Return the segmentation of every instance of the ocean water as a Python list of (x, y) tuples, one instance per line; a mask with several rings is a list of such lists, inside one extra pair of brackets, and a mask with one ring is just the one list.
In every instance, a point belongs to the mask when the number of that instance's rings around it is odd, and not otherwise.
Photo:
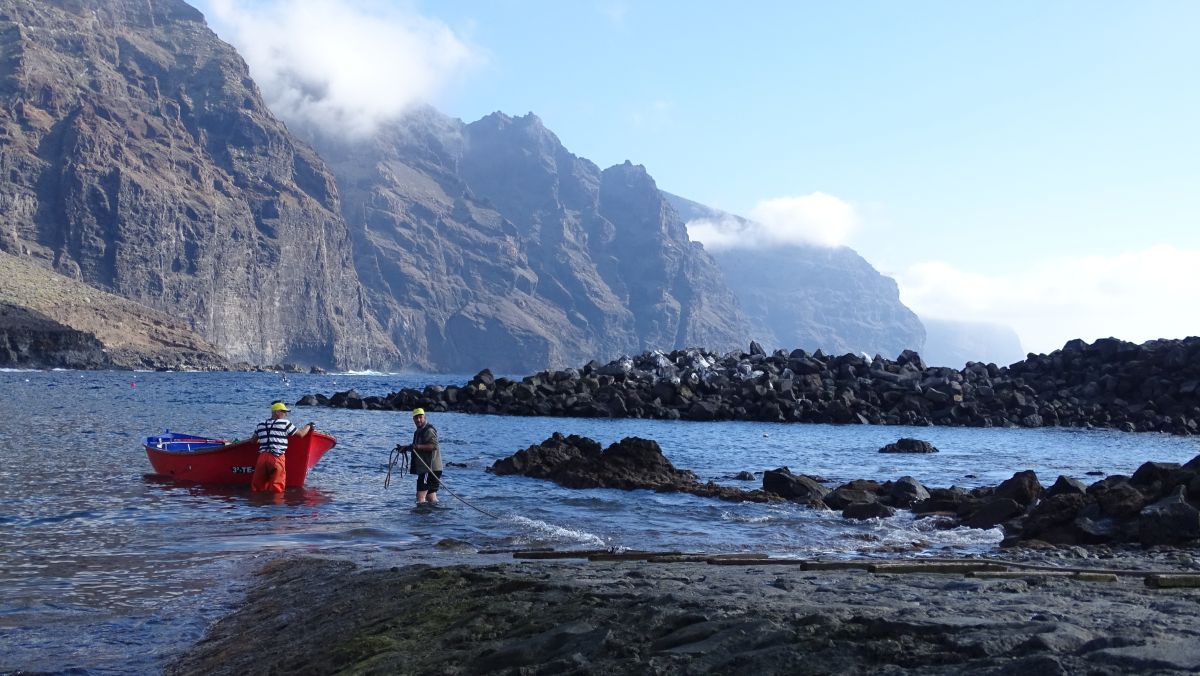
[[(999, 530), (941, 529), (906, 515), (858, 523), (794, 505), (740, 504), (646, 491), (572, 490), (534, 479), (494, 476), (485, 471), (493, 462), (559, 433), (589, 436), (605, 446), (630, 435), (654, 439), (677, 468), (694, 470), (701, 479), (751, 489), (761, 484), (734, 479), (741, 470), (760, 472), (782, 466), (836, 483), (858, 478), (885, 480), (911, 475), (930, 487), (994, 485), (1018, 471), (1032, 469), (1047, 486), (1061, 473), (1090, 483), (1105, 474), (1129, 474), (1145, 461), (1184, 462), (1200, 453), (1200, 440), (1162, 435), (1062, 429), (1012, 430), (505, 417), (431, 412), (447, 463), (442, 511), (414, 512), (413, 477), (394, 475), (390, 489), (383, 486), (391, 447), (412, 440), (408, 413), (294, 407), (292, 419), (299, 424), (312, 420), (339, 442), (310, 474), (305, 489), (288, 493), (281, 502), (262, 499), (246, 490), (181, 484), (153, 476), (140, 439), (167, 430), (230, 438), (248, 436), (274, 398), (294, 402), (305, 394), (357, 389), (362, 395), (384, 395), (404, 387), (466, 383), (470, 377), (449, 375), (175, 373), (1, 371), (0, 425), (0, 672), (158, 673), (167, 660), (199, 639), (208, 625), (234, 608), (259, 564), (283, 553), (341, 557), (366, 565), (510, 561), (508, 556), (479, 554), (479, 550), (533, 547), (646, 549), (713, 553), (756, 550), (776, 556), (831, 557), (949, 556), (992, 551), (1001, 538)], [(906, 435), (930, 441), (942, 452), (929, 455), (880, 454), (877, 449)]]

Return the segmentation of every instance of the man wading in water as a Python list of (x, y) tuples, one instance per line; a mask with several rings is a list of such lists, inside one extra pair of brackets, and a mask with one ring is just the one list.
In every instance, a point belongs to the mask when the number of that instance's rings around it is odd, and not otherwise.
[(251, 484), (252, 492), (283, 493), (286, 487), (286, 468), (285, 455), (288, 445), (288, 437), (292, 435), (304, 436), (310, 433), (315, 427), (314, 423), (309, 423), (299, 429), (287, 419), (289, 410), (283, 401), (276, 400), (271, 406), (271, 417), (258, 425), (254, 434), (259, 446), (259, 453)]
[(413, 458), (410, 471), (417, 475), (416, 492), (416, 504), (433, 506), (438, 503), (437, 493), (443, 469), (437, 430), (427, 422), (424, 410), (416, 407), (412, 414), (415, 427), (412, 444)]

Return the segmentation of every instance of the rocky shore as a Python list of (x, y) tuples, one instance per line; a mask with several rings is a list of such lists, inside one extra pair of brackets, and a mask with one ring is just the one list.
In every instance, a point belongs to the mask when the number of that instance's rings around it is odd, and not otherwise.
[[(752, 552), (713, 555), (685, 552), (591, 551), (479, 551), (460, 541), (443, 541), (425, 557), (435, 564), (364, 568), (345, 560), (279, 557), (262, 567), (244, 605), (212, 627), (205, 638), (167, 666), (167, 674), (324, 673), (403, 674), (1007, 674), (1182, 674), (1200, 671), (1200, 547), (1192, 532), (1200, 527), (1200, 512), (1185, 499), (1200, 471), (1200, 456), (1187, 464), (1146, 463), (1130, 477), (1108, 477), (1086, 488), (1059, 481), (1046, 490), (1031, 472), (1019, 472), (998, 486), (971, 490), (927, 489), (909, 477), (885, 485), (860, 479), (832, 489), (782, 468), (764, 474), (762, 488), (748, 491), (700, 483), (693, 472), (672, 467), (652, 440), (626, 438), (604, 449), (587, 437), (558, 435), (495, 462), (488, 471), (542, 478), (567, 486), (682, 491), (724, 500), (799, 501), (815, 508), (863, 509), (863, 505), (909, 509), (946, 520), (945, 526), (975, 525), (1019, 507), (1001, 521), (1006, 546), (989, 555), (963, 558), (783, 559)], [(1068, 544), (1097, 541), (1100, 521), (1110, 524), (1107, 544)], [(905, 443), (894, 445), (919, 453), (928, 445)]]
[(948, 562), (811, 562), (686, 556), (514, 561), (501, 553), (493, 563), (366, 569), (345, 561), (280, 558), (264, 566), (243, 607), (213, 626), (205, 638), (166, 668), (167, 674), (326, 673), (401, 674), (961, 674), (1186, 674), (1200, 669), (1200, 597), (1194, 560), (1185, 552), (1103, 551), (1100, 558), (1063, 559), (1028, 550), (1007, 559)]
[(797, 350), (767, 354), (754, 342), (749, 352), (720, 355), (700, 349), (645, 353), (603, 364), (593, 361), (579, 368), (540, 372), (514, 381), (483, 370), (466, 384), (405, 389), (382, 396), (361, 396), (357, 391), (305, 395), (298, 404), (374, 410), (426, 410), (513, 415), (835, 423), (839, 424), (936, 425), (986, 427), (1092, 427), (1186, 435), (1200, 434), (1200, 338), (1157, 340), (1138, 345), (1108, 338), (1089, 344), (1076, 339), (1048, 355), (1033, 355), (1007, 367), (970, 362), (962, 369), (926, 366), (918, 354), (906, 350), (895, 360), (851, 354), (833, 356)]
[[(940, 527), (1001, 528), (1005, 535), (1002, 547), (1033, 541), (1058, 545), (1137, 543), (1144, 546), (1191, 545), (1200, 540), (1200, 455), (1185, 463), (1144, 462), (1131, 476), (1111, 475), (1089, 485), (1061, 475), (1047, 488), (1032, 470), (1018, 471), (997, 486), (928, 488), (911, 476), (882, 482), (867, 477), (828, 487), (822, 478), (792, 472), (787, 466), (763, 472), (760, 489), (747, 491), (710, 482), (701, 484), (693, 472), (675, 468), (654, 440), (627, 437), (603, 450), (598, 442), (582, 436), (558, 434), (494, 463), (487, 471), (500, 475), (518, 475), (549, 480), (569, 488), (598, 488), (639, 489), (683, 493), (724, 500), (761, 502), (792, 501), (814, 509), (839, 510), (843, 517), (855, 519), (888, 518), (904, 508), (923, 518), (936, 518)], [(912, 438), (882, 447), (879, 452), (936, 452), (932, 445)]]

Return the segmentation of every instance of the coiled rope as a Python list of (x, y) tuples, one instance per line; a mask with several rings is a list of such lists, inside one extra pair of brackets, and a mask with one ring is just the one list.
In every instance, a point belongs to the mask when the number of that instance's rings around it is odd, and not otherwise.
[(401, 460), (401, 475), (407, 474), (409, 470), (409, 464), (408, 453), (412, 446), (403, 446), (397, 445), (392, 450), (390, 456), (387, 473), (385, 477), (384, 486), (386, 490), (390, 485), (392, 472), (398, 460)]
[[(390, 486), (392, 470), (400, 456), (403, 456), (401, 463), (401, 475), (408, 473), (410, 468), (409, 453), (413, 450), (411, 446), (397, 446), (392, 450), (388, 470), (385, 479), (385, 489)], [(444, 489), (454, 497), (467, 506), (483, 514), (502, 521), (502, 517), (476, 506), (457, 494), (445, 483), (444, 479), (438, 478), (439, 487)], [(423, 467), (425, 472), (432, 474), (434, 472), (414, 450), (412, 457)]]

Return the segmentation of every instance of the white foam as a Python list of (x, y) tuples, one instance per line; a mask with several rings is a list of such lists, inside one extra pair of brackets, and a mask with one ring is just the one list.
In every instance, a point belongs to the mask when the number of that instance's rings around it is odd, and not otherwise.
[(560, 526), (518, 515), (508, 515), (508, 520), (519, 525), (533, 530), (546, 539), (553, 540), (562, 540), (584, 544), (602, 546), (608, 545), (600, 536), (584, 531)]

